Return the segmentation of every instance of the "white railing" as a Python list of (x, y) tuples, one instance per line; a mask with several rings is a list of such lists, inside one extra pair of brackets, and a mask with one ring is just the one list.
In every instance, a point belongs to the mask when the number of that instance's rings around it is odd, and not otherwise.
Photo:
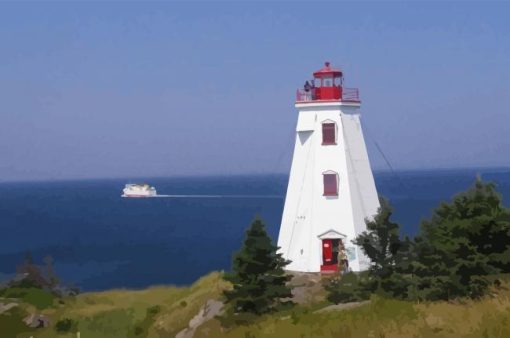
[(312, 101), (312, 90), (306, 91), (303, 89), (297, 89), (296, 94), (296, 101), (300, 102), (307, 101)]
[[(360, 102), (359, 89), (357, 88), (342, 88), (342, 93), (340, 101), (356, 102)], [(297, 89), (296, 94), (296, 102), (305, 102), (312, 101), (316, 100), (314, 93), (314, 87), (308, 91), (306, 91), (303, 89)]]
[(343, 88), (342, 95), (342, 101), (351, 101), (358, 102), (360, 101), (359, 94), (359, 89), (357, 88)]

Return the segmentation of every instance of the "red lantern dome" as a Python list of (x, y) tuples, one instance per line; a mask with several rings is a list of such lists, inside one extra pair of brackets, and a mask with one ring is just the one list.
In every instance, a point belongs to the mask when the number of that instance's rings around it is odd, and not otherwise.
[(317, 78), (336, 77), (342, 77), (343, 74), (341, 70), (339, 69), (334, 68), (330, 66), (330, 62), (325, 62), (325, 66), (321, 69), (313, 73), (314, 77)]

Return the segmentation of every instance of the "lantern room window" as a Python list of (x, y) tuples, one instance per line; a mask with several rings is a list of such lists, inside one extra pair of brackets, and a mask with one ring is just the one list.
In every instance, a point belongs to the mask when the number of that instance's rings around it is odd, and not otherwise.
[(333, 85), (333, 77), (324, 77), (322, 80), (322, 87), (332, 87)]
[(336, 143), (336, 124), (332, 122), (328, 122), (326, 123), (322, 123), (322, 144), (325, 145), (335, 145)]
[(324, 173), (323, 174), (324, 192), (324, 196), (338, 196), (338, 174), (335, 172), (329, 171)]

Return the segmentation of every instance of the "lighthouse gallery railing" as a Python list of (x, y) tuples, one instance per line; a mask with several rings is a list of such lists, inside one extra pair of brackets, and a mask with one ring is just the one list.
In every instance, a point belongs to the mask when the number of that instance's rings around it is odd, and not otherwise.
[[(353, 102), (360, 102), (359, 93), (359, 89), (357, 88), (344, 88), (346, 87), (342, 88), (342, 93), (340, 101)], [(296, 101), (298, 102), (302, 102), (311, 101), (315, 100), (314, 94), (314, 90), (312, 89), (308, 91), (306, 91), (303, 89), (298, 89), (296, 93)]]

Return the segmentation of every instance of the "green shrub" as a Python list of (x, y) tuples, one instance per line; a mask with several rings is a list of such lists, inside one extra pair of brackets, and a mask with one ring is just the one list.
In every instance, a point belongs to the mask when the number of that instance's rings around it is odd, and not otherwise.
[(139, 336), (143, 334), (145, 330), (141, 326), (137, 326), (134, 328), (134, 332), (135, 336)]
[(328, 301), (336, 304), (360, 301), (368, 299), (370, 294), (363, 282), (362, 283), (363, 278), (355, 273), (350, 272), (346, 274), (330, 280), (326, 282), (324, 287), (328, 293), (327, 297)]
[(77, 322), (75, 320), (68, 318), (63, 318), (56, 322), (55, 327), (56, 331), (62, 333), (66, 332), (70, 332), (71, 330), (75, 330), (77, 326)]
[(149, 307), (146, 312), (147, 312), (147, 317), (153, 317), (161, 311), (161, 307), (157, 305), (154, 305), (156, 306)]
[(16, 298), (33, 305), (40, 309), (48, 308), (53, 305), (53, 301), (55, 297), (51, 292), (47, 291), (37, 288), (7, 288), (0, 291), (0, 296), (7, 298)]

